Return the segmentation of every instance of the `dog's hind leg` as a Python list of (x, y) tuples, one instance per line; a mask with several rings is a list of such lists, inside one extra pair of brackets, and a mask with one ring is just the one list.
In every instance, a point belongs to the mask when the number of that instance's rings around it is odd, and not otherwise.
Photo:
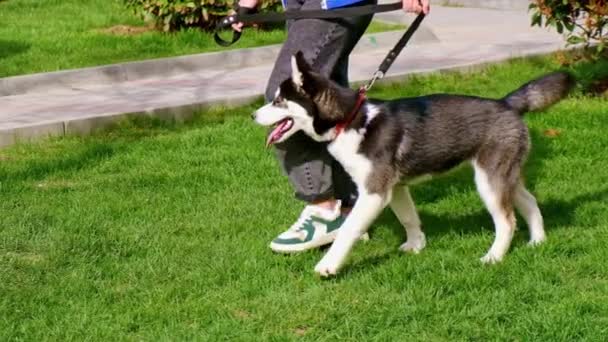
[(509, 249), (515, 230), (515, 216), (513, 211), (511, 195), (514, 189), (511, 189), (508, 181), (502, 177), (495, 174), (489, 174), (485, 166), (480, 165), (479, 161), (474, 161), (473, 164), (475, 171), (475, 182), (479, 193), (484, 203), (491, 215), (495, 226), (495, 239), (489, 251), (481, 260), (484, 263), (493, 263), (500, 262)]
[(367, 193), (359, 189), (359, 196), (352, 210), (338, 231), (336, 238), (329, 250), (319, 263), (315, 266), (315, 272), (323, 276), (335, 275), (343, 264), (358, 238), (367, 231), (369, 227), (386, 205), (389, 198), (390, 200), (390, 193), (385, 195)]
[(536, 245), (542, 243), (546, 238), (543, 222), (543, 218), (534, 196), (527, 190), (522, 182), (520, 182), (515, 190), (514, 201), (516, 207), (525, 220), (529, 228), (530, 234), (530, 238), (529, 245)]
[(424, 248), (426, 244), (425, 236), (421, 229), (421, 223), (411, 196), (407, 186), (396, 185), (393, 190), (393, 194), (390, 206), (400, 222), (404, 226), (406, 233), (406, 242), (401, 245), (400, 250), (407, 252), (419, 253)]

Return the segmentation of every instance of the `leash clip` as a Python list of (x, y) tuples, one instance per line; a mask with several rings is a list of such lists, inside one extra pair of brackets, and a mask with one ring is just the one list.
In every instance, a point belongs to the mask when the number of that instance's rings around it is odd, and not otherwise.
[(366, 92), (370, 90), (376, 81), (383, 78), (385, 75), (383, 71), (377, 70), (373, 75), (371, 80), (363, 87)]

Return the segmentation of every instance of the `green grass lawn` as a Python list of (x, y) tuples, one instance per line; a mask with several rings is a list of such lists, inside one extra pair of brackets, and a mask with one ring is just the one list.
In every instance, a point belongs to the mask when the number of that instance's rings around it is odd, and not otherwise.
[[(0, 2), (0, 77), (84, 67), (161, 57), (200, 53), (227, 49), (216, 45), (211, 34), (193, 29), (171, 34), (166, 34), (153, 31), (135, 35), (115, 35), (100, 31), (118, 25), (144, 26), (143, 21), (126, 8), (121, 0), (10, 0)], [(281, 43), (285, 37), (285, 31), (281, 29), (265, 31), (248, 28), (243, 35), (240, 41), (230, 48), (242, 48)], [(367, 32), (375, 32), (402, 29), (401, 25), (390, 25), (377, 22), (373, 22)]]
[[(84, 138), (70, 137), (0, 150), (0, 340), (128, 340), (169, 341), (190, 340), (318, 340), (447, 341), (470, 340), (563, 341), (602, 341), (608, 336), (608, 158), (608, 100), (587, 96), (580, 91), (546, 112), (527, 115), (534, 147), (526, 170), (528, 186), (537, 197), (546, 222), (548, 242), (537, 248), (527, 248), (527, 230), (521, 221), (511, 250), (503, 263), (489, 267), (478, 262), (493, 240), (493, 225), (475, 191), (470, 168), (464, 167), (438, 179), (412, 188), (427, 237), (427, 248), (419, 255), (404, 255), (396, 249), (405, 240), (403, 229), (388, 209), (372, 227), (370, 242), (358, 244), (340, 276), (328, 281), (315, 276), (312, 269), (324, 252), (316, 250), (293, 256), (274, 255), (266, 245), (296, 218), (301, 209), (270, 150), (263, 149), (265, 130), (252, 123), (249, 114), (255, 106), (203, 112), (190, 124), (171, 124), (149, 121), (127, 122), (106, 133)], [(558, 68), (549, 58), (535, 58), (494, 66), (473, 74), (447, 74), (413, 78), (406, 83), (375, 88), (374, 96), (385, 98), (442, 92), (449, 92), (500, 97), (533, 77)], [(587, 84), (591, 77), (608, 76), (608, 61), (574, 69)], [(550, 129), (560, 134), (545, 134)]]

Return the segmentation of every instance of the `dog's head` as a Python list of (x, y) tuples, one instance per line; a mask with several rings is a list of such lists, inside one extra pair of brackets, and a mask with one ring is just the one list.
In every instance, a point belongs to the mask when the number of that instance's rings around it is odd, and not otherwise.
[(349, 88), (341, 87), (313, 70), (305, 60), (302, 53), (298, 52), (291, 60), (292, 74), (290, 78), (281, 83), (272, 102), (265, 105), (257, 110), (253, 116), (256, 122), (261, 125), (273, 127), (268, 136), (266, 142), (267, 146), (276, 143), (283, 142), (300, 129), (316, 141), (329, 141), (335, 136), (334, 129), (337, 123), (344, 120), (356, 103), (357, 93)]

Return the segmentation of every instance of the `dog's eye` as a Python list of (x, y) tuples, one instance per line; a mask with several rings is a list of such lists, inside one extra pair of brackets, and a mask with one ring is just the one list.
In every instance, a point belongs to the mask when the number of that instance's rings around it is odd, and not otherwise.
[(284, 99), (284, 98), (279, 95), (280, 96), (275, 97), (275, 98), (272, 103), (273, 106), (280, 107), (282, 108), (287, 107), (286, 103)]

